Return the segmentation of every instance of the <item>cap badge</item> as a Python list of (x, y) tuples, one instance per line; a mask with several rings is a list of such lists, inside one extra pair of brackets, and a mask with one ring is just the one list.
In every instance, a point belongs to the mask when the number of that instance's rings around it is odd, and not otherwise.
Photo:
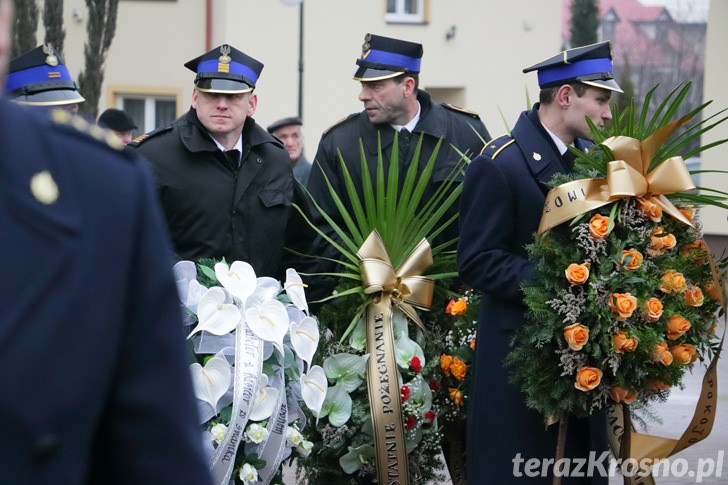
[(533, 154), (533, 159), (537, 161), (540, 161), (542, 157), (539, 153), (535, 152)]
[(31, 192), (39, 202), (45, 205), (49, 205), (55, 202), (59, 195), (59, 190), (49, 171), (43, 171), (38, 173), (37, 173), (31, 178), (30, 185)]
[(58, 59), (53, 50), (52, 44), (48, 43), (43, 45), (42, 49), (46, 56), (45, 63), (50, 66), (53, 67), (57, 66), (59, 63)]
[(370, 46), (368, 43), (364, 43), (362, 46), (362, 52), (361, 57), (362, 59), (366, 59), (371, 52)]
[(229, 55), (231, 50), (229, 45), (225, 44), (220, 47), (220, 51), (222, 55), (218, 58), (219, 62), (218, 63), (218, 67), (217, 72), (229, 72), (231, 59)]

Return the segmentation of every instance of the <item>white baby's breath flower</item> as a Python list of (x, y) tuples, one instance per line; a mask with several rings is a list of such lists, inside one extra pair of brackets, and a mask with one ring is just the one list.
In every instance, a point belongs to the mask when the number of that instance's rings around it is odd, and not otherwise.
[(245, 433), (245, 437), (246, 441), (251, 442), (258, 444), (267, 438), (269, 434), (268, 430), (264, 427), (256, 423), (251, 423), (247, 428)]
[(228, 429), (227, 425), (219, 423), (213, 426), (210, 430), (210, 434), (213, 440), (218, 444), (222, 441)]
[(312, 442), (307, 440), (303, 440), (300, 445), (299, 445), (295, 448), (297, 453), (302, 457), (304, 458), (308, 456), (311, 452), (313, 448), (313, 444)]
[(296, 446), (300, 446), (303, 441), (303, 436), (298, 429), (292, 426), (288, 426), (286, 430), (286, 439), (291, 445)]
[(239, 479), (246, 485), (252, 484), (258, 481), (258, 475), (257, 471), (254, 467), (247, 463), (245, 463), (240, 469), (239, 475)]

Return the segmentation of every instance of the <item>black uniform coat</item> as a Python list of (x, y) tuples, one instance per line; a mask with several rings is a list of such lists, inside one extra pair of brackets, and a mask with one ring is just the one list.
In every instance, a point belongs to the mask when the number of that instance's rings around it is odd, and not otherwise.
[(226, 259), (230, 263), (237, 260), (249, 262), (259, 276), (277, 276), (283, 252), (289, 219), (294, 217), (292, 205), (297, 187), (293, 176), (289, 158), (281, 143), (256, 124), (252, 118), (247, 118), (243, 130), (243, 152), (240, 167), (232, 166), (201, 124), (193, 108), (170, 126), (141, 137), (130, 144), (147, 157), (153, 166), (164, 211), (177, 256), (182, 259), (197, 261), (202, 258)]
[[(356, 188), (362, 188), (360, 142), (361, 138), (373, 186), (376, 184), (376, 177), (379, 139), (381, 143), (386, 180), (395, 134), (395, 130), (387, 123), (374, 125), (369, 120), (365, 110), (351, 115), (325, 132), (319, 144), (308, 184), (308, 190), (323, 210), (337, 222), (341, 221), (323, 176), (324, 172), (338, 194), (346, 201), (346, 191), (338, 153), (339, 149)], [(429, 94), (419, 89), (416, 95), (421, 107), (420, 118), (408, 142), (400, 137), (399, 160), (400, 169), (399, 182), (401, 187), (419, 139), (423, 138), (419, 162), (419, 174), (427, 163), (439, 140), (443, 139), (437, 157), (431, 181), (423, 195), (423, 201), (428, 201), (441, 183), (449, 178), (462, 179), (461, 172), (455, 172), (456, 167), (462, 164), (462, 158), (454, 147), (472, 157), (478, 154), (486, 141), (490, 139), (488, 132), (478, 115), (444, 104), (433, 103)], [(331, 246), (320, 249), (317, 253), (337, 257)], [(316, 221), (322, 229), (331, 234), (331, 230), (319, 216)], [(453, 224), (447, 235), (451, 238), (457, 236), (457, 225)], [(334, 269), (323, 264), (318, 271), (329, 271)], [(458, 206), (454, 205), (450, 214), (455, 214)], [(326, 287), (328, 293), (333, 288), (330, 282)]]
[[(552, 426), (545, 432), (542, 416), (525, 407), (525, 395), (515, 386), (508, 382), (510, 371), (503, 365), (514, 331), (523, 325), (526, 311), (520, 284), (533, 277), (534, 267), (527, 257), (525, 245), (531, 243), (538, 227), (550, 179), (556, 172), (565, 172), (567, 167), (558, 150), (538, 119), (538, 103), (534, 109), (521, 114), (510, 136), (503, 136), (489, 142), (480, 156), (473, 160), (466, 171), (460, 208), (460, 237), (457, 254), (458, 268), (461, 279), (483, 293), (478, 324), (473, 388), (470, 393), (467, 429), (467, 473), (472, 483), (482, 483), (479, 478), (488, 477), (490, 483), (511, 483), (515, 480), (513, 459), (517, 457), (546, 459), (554, 457), (557, 426)], [(595, 427), (598, 434), (593, 444), (589, 424), (571, 419), (567, 441), (567, 455), (587, 456), (589, 450), (597, 449), (597, 458), (606, 445), (603, 428)], [(551, 483), (551, 477), (542, 477), (542, 483)], [(578, 140), (577, 146), (583, 147), (583, 140)], [(521, 462), (520, 472), (524, 474), (524, 466)], [(576, 483), (565, 478), (563, 483)]]
[(68, 125), (59, 125), (48, 120), (46, 113), (0, 101), (0, 353), (0, 484), (209, 484), (182, 330), (179, 301), (171, 268), (170, 244), (148, 166), (137, 158), (121, 153)]

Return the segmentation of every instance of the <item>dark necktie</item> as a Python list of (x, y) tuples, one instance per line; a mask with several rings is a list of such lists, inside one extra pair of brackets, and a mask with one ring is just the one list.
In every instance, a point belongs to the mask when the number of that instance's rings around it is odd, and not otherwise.
[(228, 150), (224, 152), (227, 159), (232, 169), (237, 169), (240, 161), (240, 152), (236, 149), (231, 149), (233, 150)]
[(568, 147), (567, 150), (562, 156), (568, 170), (571, 171), (573, 170), (576, 157), (576, 155), (569, 150), (568, 151)]
[(406, 154), (408, 151), (411, 136), (411, 132), (406, 129), (407, 128), (402, 128), (398, 134), (398, 142), (399, 148), (401, 153)]

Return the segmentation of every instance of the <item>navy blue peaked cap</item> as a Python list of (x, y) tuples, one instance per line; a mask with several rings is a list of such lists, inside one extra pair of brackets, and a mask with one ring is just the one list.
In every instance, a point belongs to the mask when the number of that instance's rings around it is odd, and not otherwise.
[(195, 84), (198, 90), (204, 92), (233, 94), (251, 92), (255, 87), (264, 65), (260, 62), (228, 44), (223, 44), (196, 58), (187, 62), (184, 66), (196, 73)]
[(423, 49), (421, 44), (367, 33), (362, 48), (361, 56), (356, 61), (358, 68), (353, 77), (354, 80), (363, 81), (372, 81), (390, 78), (406, 73), (419, 73)]

